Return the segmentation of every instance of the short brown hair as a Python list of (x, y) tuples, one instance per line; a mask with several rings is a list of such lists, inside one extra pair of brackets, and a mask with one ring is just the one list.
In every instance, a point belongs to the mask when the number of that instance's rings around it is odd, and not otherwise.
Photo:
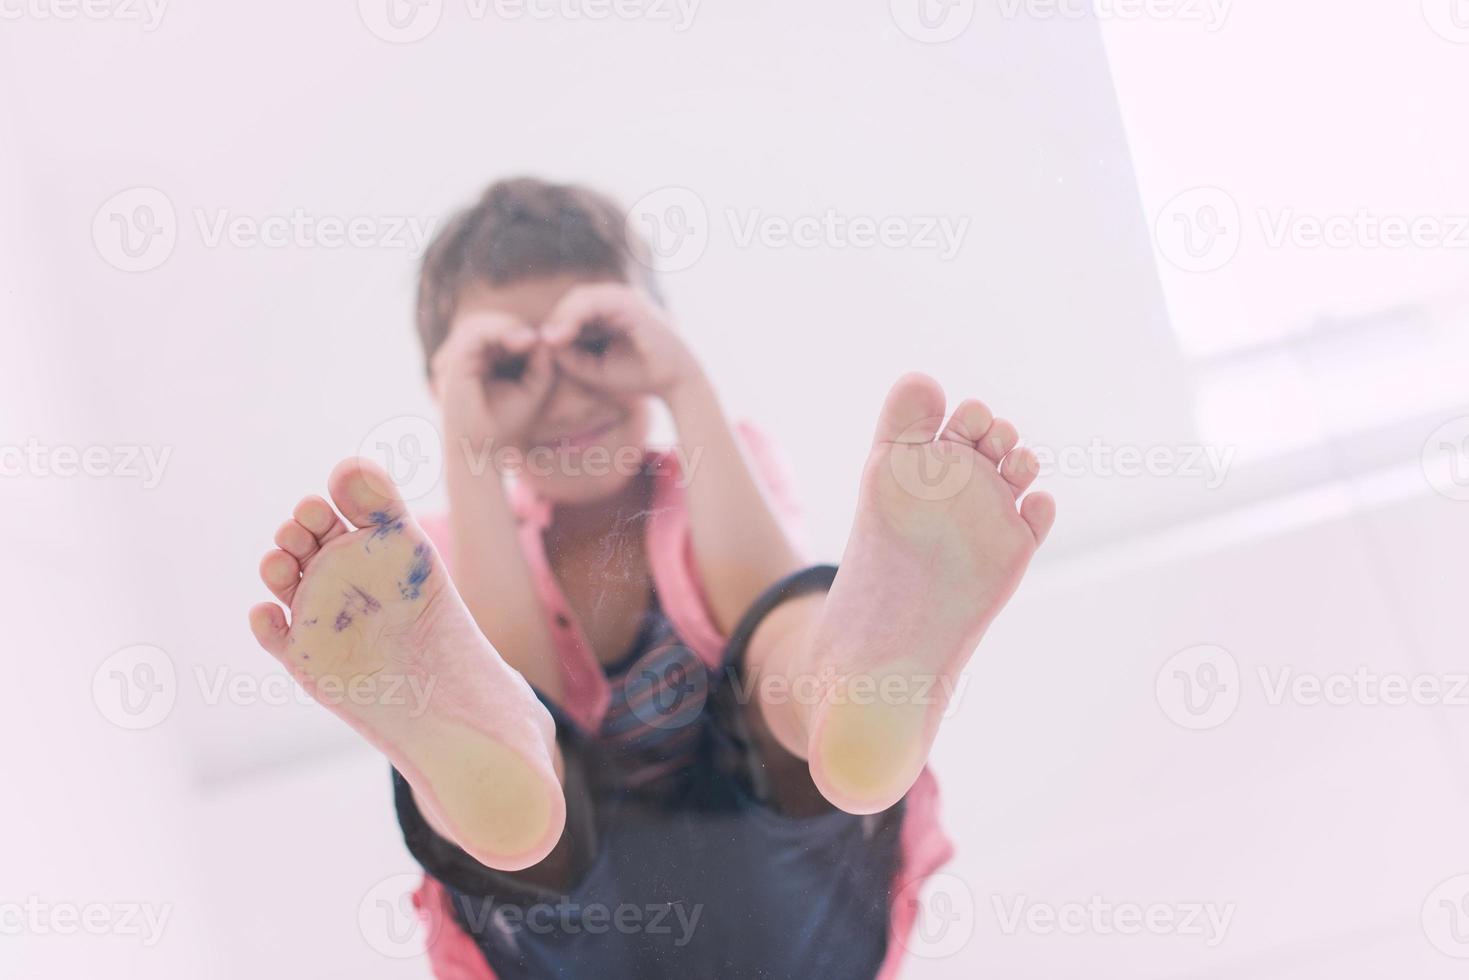
[(645, 243), (627, 231), (625, 211), (608, 196), (584, 187), (523, 177), (499, 181), (489, 186), (475, 204), (455, 214), (437, 233), (425, 253), (419, 280), (416, 322), (427, 365), (447, 336), (461, 289), (477, 280), (500, 286), (528, 279), (565, 273), (605, 276), (640, 285), (659, 300)]

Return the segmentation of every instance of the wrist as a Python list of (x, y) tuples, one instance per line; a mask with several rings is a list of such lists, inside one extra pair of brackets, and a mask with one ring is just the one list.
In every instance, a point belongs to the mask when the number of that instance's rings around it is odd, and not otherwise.
[(499, 449), (503, 438), (494, 419), (481, 408), (464, 407), (457, 411), (453, 406), (445, 405), (441, 414), (441, 429), (442, 447), (446, 468), (452, 470), (476, 468), (472, 465), (475, 461), (488, 459), (493, 452)]
[(661, 396), (674, 420), (676, 426), (689, 417), (718, 409), (718, 398), (712, 384), (702, 370), (695, 366), (680, 375), (677, 379)]

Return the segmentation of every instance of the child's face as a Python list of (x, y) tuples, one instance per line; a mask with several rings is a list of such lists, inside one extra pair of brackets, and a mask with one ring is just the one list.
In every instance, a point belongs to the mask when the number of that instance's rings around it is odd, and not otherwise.
[[(628, 396), (594, 388), (555, 370), (547, 390), (526, 395), (540, 401), (511, 444), (525, 454), (524, 463), (514, 474), (540, 497), (562, 504), (586, 504), (612, 496), (626, 487), (636, 473), (650, 429), (647, 396)], [(455, 325), (470, 316), (485, 313), (507, 314), (538, 330), (564, 295), (573, 287), (607, 280), (560, 273), (499, 286), (482, 283), (471, 284), (459, 295), (454, 318)]]

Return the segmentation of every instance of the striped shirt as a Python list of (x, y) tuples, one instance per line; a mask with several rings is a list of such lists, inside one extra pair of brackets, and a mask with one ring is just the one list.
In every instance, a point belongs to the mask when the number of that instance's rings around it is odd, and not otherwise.
[(604, 668), (611, 689), (609, 707), (594, 740), (612, 779), (622, 788), (643, 789), (690, 765), (699, 756), (704, 729), (704, 709), (710, 686), (709, 669), (700, 658), (680, 642), (673, 626), (656, 602), (645, 615), (641, 630), (624, 657)]

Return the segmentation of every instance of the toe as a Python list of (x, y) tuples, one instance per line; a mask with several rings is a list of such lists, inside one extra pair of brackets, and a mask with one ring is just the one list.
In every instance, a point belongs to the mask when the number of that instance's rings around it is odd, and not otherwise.
[(1000, 465), (999, 472), (1011, 487), (1017, 497), (1021, 494), (1032, 484), (1039, 472), (1039, 462), (1034, 452), (1027, 448), (1022, 447), (1014, 450), (1006, 455)]
[(259, 644), (268, 652), (277, 657), (283, 656), (287, 645), (287, 627), (284, 614), (280, 607), (272, 603), (260, 603), (250, 610), (249, 619), (251, 630)]
[(1018, 433), (1014, 425), (1005, 419), (997, 419), (979, 441), (977, 449), (994, 463), (998, 464), (1018, 444)]
[(302, 564), (316, 552), (319, 546), (317, 539), (312, 533), (295, 520), (287, 520), (276, 532), (274, 542), (279, 548), (289, 554)]
[(381, 467), (369, 460), (358, 457), (345, 459), (336, 466), (328, 480), (328, 486), (333, 502), (344, 517), (356, 527), (373, 526), (401, 519), (406, 513), (406, 508), (391, 479)]
[(264, 583), (278, 599), (289, 605), (300, 580), (300, 565), (293, 556), (281, 550), (272, 550), (265, 555), (260, 564), (260, 575)]
[(875, 438), (879, 443), (925, 443), (933, 441), (943, 423), (945, 412), (945, 396), (939, 384), (932, 378), (918, 372), (910, 372), (899, 379), (890, 390), (881, 411)]
[(330, 504), (318, 496), (312, 495), (302, 499), (293, 512), (294, 520), (315, 536), (319, 544), (324, 544), (341, 534), (346, 533), (346, 528)]
[(982, 402), (975, 399), (966, 399), (956, 408), (941, 437), (973, 447), (988, 430), (993, 422), (993, 415), (988, 407)]
[(1043, 543), (1055, 521), (1056, 505), (1053, 497), (1049, 493), (1037, 492), (1025, 496), (1020, 505), (1020, 514), (1032, 530), (1038, 546)]

